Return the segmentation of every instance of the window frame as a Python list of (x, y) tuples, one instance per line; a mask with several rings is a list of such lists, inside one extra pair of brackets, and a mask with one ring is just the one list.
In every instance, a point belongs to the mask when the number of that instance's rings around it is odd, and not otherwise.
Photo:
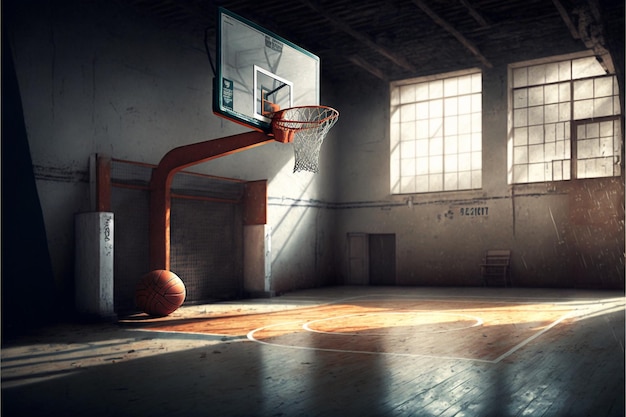
[[(394, 195), (415, 194), (430, 194), (448, 192), (476, 191), (482, 189), (483, 151), (483, 71), (478, 67), (464, 70), (394, 81), (389, 84), (389, 105), (390, 117), (389, 121), (390, 143), (390, 193)], [(418, 120), (417, 109), (416, 111), (413, 139), (402, 140), (402, 123), (401, 119), (402, 107), (412, 103), (416, 106), (421, 105), (428, 105), (437, 100), (441, 101), (442, 112), (440, 116), (441, 122), (441, 152), (428, 150), (425, 155), (420, 156), (416, 149), (414, 156), (403, 157), (401, 147), (417, 149), (423, 140), (430, 142), (439, 138), (429, 133), (426, 138), (418, 138), (417, 124), (419, 121), (431, 123), (432, 120), (437, 120), (438, 116), (429, 116)], [(414, 100), (402, 103), (401, 92), (402, 87), (407, 86), (429, 85), (434, 82), (441, 81), (442, 85), (448, 80), (470, 77), (469, 91), (464, 93), (448, 94), (444, 92), (437, 98), (429, 96), (421, 101), (417, 96)], [(469, 133), (445, 135), (446, 123), (461, 116), (471, 119)], [(457, 100), (457, 107), (460, 100), (466, 98), (471, 102), (470, 109), (467, 113), (453, 113), (446, 119), (446, 101)], [(419, 174), (418, 158), (424, 160), (440, 159), (441, 168), (439, 170), (428, 167), (425, 174)], [(403, 161), (411, 160), (415, 166), (413, 175), (403, 175)], [(479, 74), (479, 84), (478, 91), (474, 91), (471, 77)], [(419, 188), (418, 178), (427, 179), (426, 190)], [(446, 171), (447, 160), (453, 164), (456, 156), (456, 169)], [(446, 152), (446, 145), (456, 139), (456, 149), (452, 143), (453, 152)], [(409, 187), (402, 182), (411, 177), (413, 185)], [(449, 188), (449, 181), (452, 176), (456, 188)], [(463, 169), (458, 165), (469, 162), (469, 169)], [(440, 183), (433, 187), (431, 177)], [(469, 151), (460, 151), (461, 145), (465, 150), (469, 145)], [(478, 117), (478, 129), (473, 125)], [(476, 95), (478, 95), (478, 103), (473, 102)], [(458, 176), (463, 173), (467, 176), (462, 179)], [(465, 142), (461, 143), (460, 135), (464, 137)], [(462, 186), (464, 180), (468, 185)], [(461, 162), (460, 155), (464, 158)]]
[[(606, 115), (576, 119), (576, 103), (582, 100), (575, 97), (575, 84), (579, 82), (599, 80), (603, 78), (610, 78), (617, 82), (615, 73), (596, 74), (588, 76), (577, 76), (571, 73), (568, 79), (534, 84), (529, 82), (522, 85), (514, 85), (516, 81), (513, 75), (514, 71), (523, 68), (530, 68), (548, 64), (559, 64), (569, 61), (571, 69), (575, 60), (595, 57), (591, 50), (582, 52), (508, 64), (507, 81), (508, 110), (507, 115), (507, 184), (512, 185), (532, 184), (598, 178), (613, 178), (622, 175), (623, 134), (620, 122), (624, 111), (620, 103), (620, 89), (617, 85), (617, 95), (612, 94), (608, 97), (613, 97), (613, 106), (619, 106), (617, 114)], [(569, 84), (569, 97), (567, 102), (569, 107), (569, 116), (566, 121), (559, 118), (557, 124), (563, 123), (568, 136), (569, 146), (561, 159), (543, 160), (536, 164), (553, 164), (551, 169), (552, 177), (534, 181), (531, 177), (530, 146), (530, 137), (527, 146), (528, 160), (524, 163), (520, 163), (516, 160), (517, 156), (514, 152), (517, 146), (516, 131), (518, 126), (514, 118), (514, 112), (525, 106), (516, 106), (515, 100), (519, 95), (515, 93), (521, 89), (530, 89), (549, 86), (557, 86), (565, 83)], [(580, 176), (579, 171), (578, 142), (577, 129), (580, 125), (597, 123), (611, 120), (619, 131), (613, 135), (613, 152), (611, 156), (615, 161), (612, 175), (602, 175)], [(555, 162), (568, 166), (567, 177), (562, 170), (560, 177), (554, 175), (554, 166)], [(522, 180), (516, 180), (518, 167), (526, 167), (526, 178)], [(542, 127), (545, 131), (552, 123), (544, 121), (536, 126), (529, 123), (523, 127)], [(545, 147), (548, 142), (545, 138), (540, 144)], [(532, 109), (531, 104), (526, 104), (525, 109)], [(592, 100), (602, 97), (593, 95)], [(548, 106), (544, 102), (543, 109)], [(614, 143), (617, 136), (618, 143)]]

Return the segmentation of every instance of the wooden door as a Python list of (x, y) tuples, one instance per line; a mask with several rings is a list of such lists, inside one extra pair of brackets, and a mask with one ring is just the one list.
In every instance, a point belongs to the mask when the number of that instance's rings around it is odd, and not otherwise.
[(368, 268), (369, 264), (368, 247), (368, 235), (364, 233), (349, 233), (348, 237), (349, 271), (346, 285), (367, 285), (369, 282), (369, 275)]
[(396, 285), (396, 243), (395, 234), (370, 234), (368, 239), (369, 253), (369, 281), (371, 285)]

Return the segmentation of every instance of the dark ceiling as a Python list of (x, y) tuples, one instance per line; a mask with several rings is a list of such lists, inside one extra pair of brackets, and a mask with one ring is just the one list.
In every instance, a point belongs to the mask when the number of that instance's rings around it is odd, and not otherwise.
[[(585, 47), (594, 50), (600, 58), (611, 50), (618, 72), (623, 65), (624, 37), (624, 0), (365, 0), (226, 0), (220, 1), (192, 0), (119, 0), (139, 13), (156, 19), (166, 27), (196, 34), (201, 39), (207, 32), (209, 41), (214, 46), (217, 7), (221, 6), (320, 56), (324, 76), (336, 80), (372, 77), (383, 80), (393, 80), (478, 66), (487, 69), (525, 55), (530, 48), (539, 57), (546, 39), (562, 43), (565, 52)], [(545, 56), (554, 54), (554, 49), (545, 51)]]

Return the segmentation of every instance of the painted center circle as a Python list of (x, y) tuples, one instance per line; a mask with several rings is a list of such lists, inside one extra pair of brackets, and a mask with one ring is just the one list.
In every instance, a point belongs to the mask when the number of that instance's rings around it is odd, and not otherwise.
[(423, 333), (439, 333), (462, 330), (483, 325), (482, 319), (469, 315), (457, 313), (413, 311), (374, 312), (354, 314), (332, 317), (311, 321), (303, 325), (304, 329), (311, 332), (333, 334), (377, 336), (375, 335), (388, 335), (392, 332)]

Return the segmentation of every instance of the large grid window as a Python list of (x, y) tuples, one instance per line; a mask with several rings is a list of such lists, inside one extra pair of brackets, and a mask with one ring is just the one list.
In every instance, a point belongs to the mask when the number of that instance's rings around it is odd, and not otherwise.
[(588, 56), (530, 65), (518, 64), (510, 67), (511, 133), (509, 144), (509, 183), (526, 183), (568, 180), (575, 178), (587, 178), (620, 176), (621, 139), (619, 93), (616, 76), (608, 74), (593, 56)]
[(391, 192), (395, 194), (432, 192), (479, 189), (482, 185), (482, 75), (478, 70), (426, 78), (415, 79), (391, 83), (390, 111), (391, 165)]

